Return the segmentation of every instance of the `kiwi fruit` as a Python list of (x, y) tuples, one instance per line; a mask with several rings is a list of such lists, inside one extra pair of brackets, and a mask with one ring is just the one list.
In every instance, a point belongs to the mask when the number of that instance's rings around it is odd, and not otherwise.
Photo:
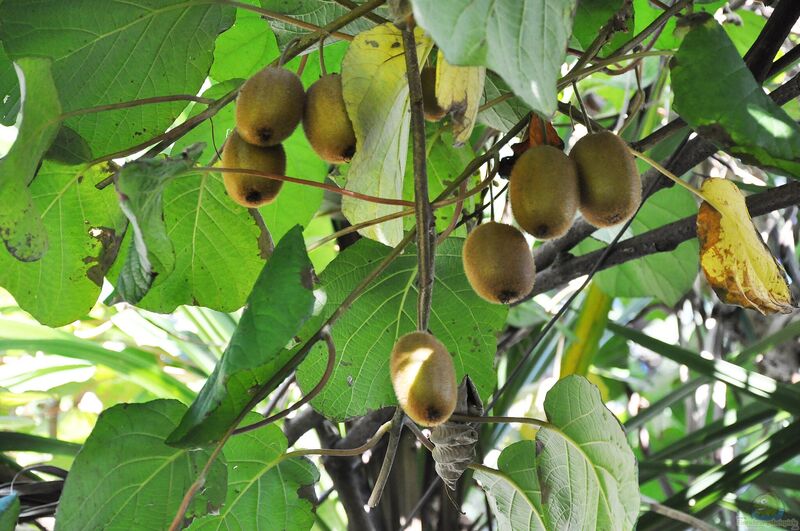
[(636, 211), (641, 201), (642, 189), (641, 179), (633, 157), (628, 150), (626, 143), (616, 135), (608, 131), (586, 135), (577, 142), (570, 153), (570, 158), (576, 163), (580, 194), (579, 210), (585, 219), (594, 226), (600, 228), (614, 225), (630, 218)]
[(305, 101), (305, 93), (300, 79), (295, 73), (280, 67), (268, 67), (251, 76), (241, 87), (236, 104), (236, 127), (243, 140), (251, 144), (261, 146), (273, 146), (281, 143), (292, 134), (302, 118)]
[[(222, 166), (226, 168), (239, 168), (253, 170), (275, 175), (285, 175), (286, 165), (286, 157), (282, 145), (263, 147), (250, 144), (242, 139), (237, 131), (233, 131), (226, 142), (222, 154)], [(231, 198), (239, 204), (249, 208), (255, 208), (272, 202), (278, 194), (283, 184), (281, 181), (255, 175), (231, 172), (223, 172), (224, 185)]]
[(494, 222), (489, 222), (475, 228), (467, 237), (462, 252), (463, 265), (467, 278), (473, 289), (480, 296), (491, 303), (504, 304), (516, 302), (528, 295), (533, 290), (535, 274), (535, 265), (531, 251), (522, 233), (512, 226)]
[(454, 366), (451, 356), (444, 345), (431, 334), (424, 332), (413, 332), (400, 337), (395, 344), (391, 353), (390, 366), (392, 384), (399, 403), (405, 413), (416, 423), (423, 426), (436, 426), (447, 421), (455, 409), (457, 398), (457, 386)]
[(341, 75), (336, 74), (328, 74), (323, 76), (308, 88), (303, 117), (303, 129), (308, 140), (315, 152), (325, 161), (332, 164), (338, 164), (349, 162), (355, 153), (356, 139), (352, 123), (348, 116), (343, 96)]
[(567, 232), (573, 223), (579, 202), (579, 193), (577, 173), (574, 162), (559, 149), (546, 145), (539, 145), (526, 150), (515, 163), (511, 172), (509, 190), (511, 207), (515, 219), (522, 229), (539, 239), (551, 239), (561, 236)]
[(446, 110), (439, 106), (436, 96), (436, 68), (431, 66), (423, 68), (420, 74), (422, 87), (423, 99), (423, 110), (424, 118), (430, 122), (438, 122), (446, 115)]

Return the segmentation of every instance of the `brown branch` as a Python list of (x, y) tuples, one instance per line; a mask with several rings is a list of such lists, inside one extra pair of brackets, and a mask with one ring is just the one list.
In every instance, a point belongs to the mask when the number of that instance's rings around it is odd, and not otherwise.
[[(696, 214), (618, 243), (605, 259), (599, 270), (606, 269), (636, 259), (657, 253), (672, 251), (683, 242), (696, 237)], [(596, 263), (605, 250), (605, 248), (577, 257), (565, 259), (537, 275), (534, 294), (538, 294), (563, 285), (572, 280), (588, 273)], [(797, 205), (800, 201), (800, 182), (797, 181), (747, 197), (747, 205), (752, 216), (760, 216), (776, 210)]]
[(376, 507), (380, 501), (387, 481), (393, 465), (399, 445), (400, 439), (402, 433), (404, 414), (403, 410), (397, 406), (392, 421), (392, 428), (390, 432), (390, 437), (380, 470), (367, 504), (371, 508)]
[(418, 268), (417, 329), (425, 332), (428, 327), (434, 282), (435, 227), (435, 222), (428, 192), (428, 182), (426, 160), (427, 155), (423, 111), (423, 99), (415, 37), (413, 28), (403, 27), (402, 34), (409, 92), (411, 119), (415, 200)]
[(620, 46), (608, 55), (608, 57), (618, 57), (622, 56), (643, 42), (651, 35), (660, 29), (673, 16), (677, 14), (684, 8), (692, 4), (693, 0), (682, 0), (677, 2), (664, 12), (633, 38)]
[[(233, 0), (214, 0), (215, 3), (220, 3), (232, 6), (244, 10), (250, 11), (262, 15), (262, 17), (274, 20), (314, 32), (320, 32), (324, 30), (320, 27), (315, 25), (283, 14), (257, 7), (253, 5)], [(330, 35), (339, 39), (353, 41), (353, 36), (348, 34), (332, 31)]]
[(63, 121), (78, 116), (88, 114), (129, 108), (144, 105), (183, 101), (194, 102), (208, 105), (213, 104), (218, 100), (186, 94), (175, 94), (175, 95), (151, 97), (110, 104), (78, 109), (61, 114), (58, 118)]
[[(374, 13), (368, 13), (363, 17), (377, 24), (381, 24), (386, 23), (390, 21)], [(339, 4), (350, 9), (354, 9), (358, 7), (358, 4), (350, 0), (334, 0)]]
[(791, 31), (793, 26), (800, 16), (800, 3), (796, 0), (781, 0), (776, 6), (756, 40), (745, 55), (744, 59), (759, 84), (763, 83), (767, 78), (772, 67), (773, 60)]

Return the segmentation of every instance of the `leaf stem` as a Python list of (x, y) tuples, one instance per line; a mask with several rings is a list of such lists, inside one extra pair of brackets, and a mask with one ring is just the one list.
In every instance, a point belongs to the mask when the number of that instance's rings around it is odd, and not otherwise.
[(393, 427), (393, 420), (389, 420), (379, 427), (373, 436), (365, 443), (358, 447), (350, 449), (330, 449), (326, 448), (310, 449), (301, 449), (285, 453), (279, 460), (279, 462), (292, 458), (314, 455), (328, 456), (333, 457), (348, 457), (360, 455), (373, 447), (379, 442), (383, 435)]
[[(266, 18), (274, 20), (314, 32), (320, 32), (324, 29), (315, 25), (283, 14), (268, 10), (249, 4), (232, 0), (213, 0), (213, 3), (218, 3), (232, 6), (244, 10), (253, 12), (261, 15)], [(333, 31), (328, 34), (341, 40), (353, 41), (353, 36), (348, 34), (342, 33), (337, 31)]]
[(660, 164), (650, 157), (630, 147), (628, 148), (632, 155), (642, 160), (675, 183), (693, 193), (702, 200), (706, 200), (703, 193), (695, 187), (679, 178)]
[(209, 105), (213, 104), (218, 100), (185, 94), (174, 94), (176, 95), (161, 96), (145, 98), (116, 103), (112, 104), (108, 104), (79, 109), (63, 113), (59, 116), (59, 120), (63, 121), (78, 116), (88, 114), (128, 108), (143, 105), (182, 101), (194, 102)]
[(371, 494), (367, 503), (370, 508), (376, 507), (379, 503), (394, 462), (399, 444), (403, 426), (404, 412), (400, 407), (397, 407), (391, 421), (392, 425), (389, 441), (380, 470)]

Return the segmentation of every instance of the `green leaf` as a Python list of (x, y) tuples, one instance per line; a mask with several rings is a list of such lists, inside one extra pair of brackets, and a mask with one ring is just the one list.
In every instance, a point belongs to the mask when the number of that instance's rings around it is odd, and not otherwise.
[(523, 441), (505, 448), (498, 461), (499, 471), (479, 467), (475, 475), (489, 495), (497, 518), (509, 529), (632, 529), (639, 511), (639, 493), (636, 461), (619, 422), (605, 406), (596, 387), (580, 376), (570, 376), (559, 381), (547, 394), (544, 406), (548, 419), (556, 428), (539, 428), (535, 442)]
[[(508, 131), (530, 112), (530, 108), (516, 96), (510, 99), (494, 105), (478, 114), (478, 121), (500, 131)], [(489, 102), (509, 92), (508, 85), (495, 73), (487, 71), (484, 86), (484, 97), (482, 104)]]
[(12, 62), (0, 41), (0, 124), (7, 126), (14, 126), (20, 109), (19, 83), (18, 85), (17, 75)]
[(30, 57), (17, 60), (16, 65), (20, 83), (25, 94), (22, 104), (22, 120), (17, 137), (9, 152), (0, 162), (0, 203), (3, 207), (0, 211), (0, 235), (7, 249), (18, 261), (29, 262), (41, 259), (48, 247), (47, 230), (33, 201), (28, 186), (34, 178), (40, 161), (58, 132), (61, 107), (51, 73), (51, 62), (47, 59)]
[(188, 403), (194, 397), (194, 393), (174, 377), (163, 371), (160, 361), (155, 354), (132, 347), (127, 347), (118, 351), (105, 348), (97, 342), (79, 338), (71, 333), (47, 327), (2, 317), (0, 321), (0, 351), (12, 350), (39, 351), (50, 354), (87, 361), (95, 365), (103, 365), (119, 373), (120, 377), (137, 385), (157, 396), (166, 397), (173, 397)]
[(721, 359), (709, 360), (696, 353), (675, 345), (668, 344), (639, 331), (613, 323), (609, 323), (608, 328), (611, 332), (618, 334), (638, 344), (678, 363), (683, 364), (703, 375), (713, 378), (754, 397), (768, 405), (781, 408), (796, 415), (800, 413), (800, 388), (779, 382), (769, 377), (744, 368), (738, 365)]
[(73, 455), (77, 454), (82, 445), (57, 439), (37, 436), (24, 433), (12, 432), (0, 432), (0, 452), (15, 451), (20, 451), (44, 453), (63, 455)]
[[(306, 458), (285, 458), (287, 441), (280, 428), (274, 424), (233, 437), (227, 442), (223, 450), (229, 469), (227, 498), (219, 514), (205, 516), (194, 521), (188, 529), (192, 531), (228, 529), (263, 531), (278, 529), (289, 531), (307, 531), (314, 523), (313, 506), (309, 501), (298, 496), (298, 489), (311, 485), (319, 479), (319, 474), (315, 466)], [(261, 415), (249, 414), (245, 423), (250, 424), (261, 419)]]
[[(321, 27), (350, 12), (349, 8), (343, 6), (335, 0), (261, 0), (261, 6), (267, 10), (288, 15), (295, 19)], [(268, 21), (274, 32), (279, 46), (283, 48), (293, 39), (307, 35), (307, 30), (300, 28), (295, 25), (273, 20)], [(364, 17), (360, 17), (342, 28), (341, 32), (354, 35), (373, 27), (374, 23)], [(358, 0), (353, 3), (361, 4), (364, 0)], [(328, 39), (334, 40), (335, 36)]]
[(115, 186), (120, 198), (120, 205), (130, 222), (130, 228), (133, 233), (133, 240), (116, 284), (115, 302), (124, 301), (134, 304), (140, 301), (150, 288), (156, 277), (169, 275), (175, 266), (175, 252), (168, 234), (163, 212), (162, 199), (166, 187), (169, 182), (182, 174), (187, 173), (197, 160), (202, 151), (202, 146), (191, 146), (178, 157), (163, 159), (144, 158), (127, 163), (115, 176)]
[[(61, 531), (92, 529), (166, 529), (174, 517), (187, 490), (197, 477), (210, 455), (210, 451), (177, 449), (164, 443), (164, 438), (174, 427), (187, 408), (178, 402), (169, 400), (158, 400), (142, 404), (120, 404), (103, 412), (74, 462), (65, 484), (56, 515), (57, 528)], [(196, 494), (195, 506), (201, 505), (207, 510), (218, 508), (223, 501), (226, 476), (225, 466), (217, 459), (207, 475), (204, 488)]]
[(311, 264), (306, 253), (301, 228), (297, 226), (281, 240), (260, 275), (247, 302), (247, 306), (224, 354), (177, 429), (170, 434), (168, 442), (185, 448), (206, 445), (219, 441), (228, 428), (242, 418), (252, 404), (255, 390), (269, 382), (288, 359), (289, 353), (284, 349), (295, 336), (312, 311), (314, 302), (311, 282)]
[[(394, 24), (387, 23), (360, 34), (350, 44), (342, 66), (343, 94), (357, 139), (357, 148), (347, 173), (347, 188), (357, 192), (387, 198), (401, 198), (408, 148), (410, 120), (408, 86), (401, 33)], [(352, 225), (397, 212), (401, 207), (373, 203), (346, 196), (342, 200), (342, 211)], [(396, 245), (402, 238), (403, 220), (397, 219), (360, 230), (361, 235), (390, 245)], [(418, 60), (422, 64), (432, 48), (433, 42), (418, 28), (415, 32)]]
[[(612, 16), (618, 13), (625, 5), (625, 0), (579, 0), (573, 24), (573, 36), (580, 44), (583, 50), (587, 50), (597, 37), (603, 27), (608, 23)], [(600, 49), (612, 51), (632, 36), (634, 21), (634, 9), (630, 5), (630, 17), (624, 21), (624, 26), (615, 26), (615, 32), (610, 40)], [(621, 30), (627, 27), (627, 31)]]
[[(240, 8), (236, 11), (236, 21), (231, 27), (217, 38), (214, 53), (214, 60), (209, 74), (212, 79), (220, 82), (236, 78), (248, 78), (278, 57), (280, 52), (277, 45), (275, 37), (270, 29), (268, 24), (258, 13)], [(244, 2), (258, 7), (258, 0), (245, 0)]]
[(544, 405), (548, 420), (561, 429), (560, 434), (548, 429), (538, 430), (537, 441), (543, 446), (537, 457), (539, 464), (539, 477), (547, 500), (546, 509), (551, 529), (573, 528), (594, 529), (633, 529), (639, 510), (639, 493), (636, 461), (619, 421), (604, 405), (598, 389), (584, 378), (577, 376), (570, 376), (559, 381), (547, 394)]
[(769, 98), (755, 80), (724, 30), (712, 17), (698, 23), (689, 31), (671, 64), (671, 73), (675, 95), (675, 106), (680, 115), (693, 128), (722, 149), (750, 164), (780, 169), (800, 178), (800, 128), (789, 115)]
[(63, 326), (84, 316), (95, 304), (100, 293), (104, 277), (111, 263), (115, 259), (127, 221), (119, 208), (117, 197), (113, 189), (97, 190), (94, 185), (108, 175), (99, 167), (86, 170), (45, 161), (29, 188), (35, 209), (41, 213), (41, 221), (49, 234), (58, 235), (50, 240), (49, 248), (42, 258), (35, 262), (20, 262), (4, 251), (0, 251), (0, 284), (12, 294), (20, 307), (42, 323), (51, 326)]
[[(53, 61), (53, 75), (65, 112), (144, 98), (180, 94), (196, 94), (205, 80), (213, 60), (214, 42), (218, 33), (233, 23), (234, 9), (226, 6), (193, 3), (182, 0), (77, 0), (69, 2), (31, 2), (27, 0), (6, 0), (0, 6), (0, 38), (12, 60), (27, 56), (51, 57)], [(87, 141), (95, 156), (107, 155), (140, 143), (165, 131), (186, 107), (186, 101), (173, 101), (99, 113), (85, 114), (68, 119), (66, 124)]]
[[(654, 254), (607, 269), (596, 274), (594, 281), (607, 294), (614, 297), (654, 297), (670, 306), (674, 306), (693, 285), (699, 269), (699, 244), (695, 238), (683, 243), (671, 252)], [(696, 214), (697, 208), (693, 195), (685, 189), (678, 187), (673, 187), (658, 192), (647, 200), (631, 224), (630, 229), (633, 236), (641, 234), (688, 216)], [(576, 248), (582, 253), (601, 248), (600, 242), (584, 241)], [(609, 229), (608, 234), (616, 235), (621, 226)]]
[[(325, 388), (312, 402), (313, 406), (328, 418), (342, 420), (364, 414), (368, 411), (396, 403), (389, 375), (390, 352), (398, 337), (415, 329), (417, 289), (415, 283), (417, 272), (417, 258), (415, 248), (411, 247), (395, 260), (355, 302), (333, 327), (333, 337), (337, 350), (337, 364)], [(485, 302), (475, 294), (465, 277), (461, 257), (462, 239), (450, 237), (437, 248), (430, 331), (443, 342), (453, 356), (458, 381), (468, 373), (484, 400), (495, 386), (494, 356), (496, 349), (496, 335), (503, 326), (507, 313), (507, 307)], [(328, 298), (324, 313), (329, 316), (361, 280), (389, 252), (389, 248), (373, 241), (362, 239), (342, 252), (320, 276)], [(305, 393), (318, 383), (327, 364), (328, 350), (322, 345), (317, 345), (297, 370), (297, 381)]]
[(18, 496), (14, 493), (7, 496), (0, 497), (0, 530), (7, 531), (13, 531), (16, 527), (17, 520), (20, 512), (20, 502)]
[(489, 502), (493, 512), (498, 521), (499, 529), (511, 529), (518, 531), (547, 529), (543, 520), (542, 495), (535, 466), (536, 445), (534, 441), (523, 440), (510, 445), (503, 450), (498, 459), (498, 471), (483, 468), (476, 470), (474, 477), (488, 494)]
[(416, 22), (430, 33), (450, 64), (465, 66), (485, 66), (500, 75), (518, 97), (533, 109), (544, 115), (550, 115), (556, 110), (557, 100), (556, 80), (559, 76), (572, 26), (572, 16), (577, 0), (451, 0), (436, 2), (412, 0)]

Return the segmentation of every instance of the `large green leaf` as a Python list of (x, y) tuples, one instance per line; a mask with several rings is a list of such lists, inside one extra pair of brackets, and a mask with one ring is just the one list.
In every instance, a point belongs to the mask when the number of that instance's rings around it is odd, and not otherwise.
[[(350, 44), (342, 66), (343, 95), (357, 140), (357, 148), (347, 173), (347, 188), (357, 192), (387, 198), (401, 198), (409, 143), (410, 112), (409, 93), (401, 31), (394, 24), (387, 23), (360, 34)], [(346, 196), (342, 200), (342, 211), (352, 225), (397, 212), (401, 207), (374, 203)], [(395, 246), (402, 238), (403, 220), (398, 219), (362, 229), (361, 234), (372, 239)], [(434, 43), (419, 30), (415, 30), (418, 61), (424, 62)]]
[(436, 2), (412, 0), (415, 18), (418, 24), (433, 36), (434, 41), (443, 51), (448, 62), (455, 65), (485, 66), (499, 74), (517, 95), (534, 110), (550, 116), (556, 109), (557, 99), (556, 81), (559, 77), (572, 27), (572, 17), (577, 0), (445, 0)]
[[(205, 516), (194, 521), (188, 529), (193, 531), (204, 530), (235, 529), (253, 531), (269, 531), (277, 529), (289, 531), (307, 531), (314, 523), (313, 506), (309, 501), (298, 496), (298, 489), (312, 484), (318, 480), (319, 475), (315, 466), (305, 458), (285, 458), (287, 441), (280, 428), (274, 424), (259, 429), (235, 436), (225, 444), (224, 453), (229, 468), (227, 499), (218, 514)], [(260, 415), (250, 414), (245, 421), (248, 425), (260, 419)]]
[[(699, 267), (699, 247), (696, 239), (690, 239), (668, 253), (657, 253), (604, 270), (595, 275), (594, 280), (603, 291), (614, 297), (653, 297), (670, 306), (675, 305), (691, 287), (696, 278)], [(646, 201), (629, 227), (633, 236), (641, 234), (688, 216), (696, 214), (697, 208), (692, 194), (681, 187), (673, 187), (658, 192)], [(577, 248), (581, 253), (602, 248), (600, 242), (584, 241)], [(603, 232), (612, 238), (620, 230), (621, 225)]]
[[(417, 289), (415, 282), (417, 274), (417, 258), (415, 249), (410, 248), (393, 262), (355, 302), (333, 327), (333, 338), (337, 349), (335, 369), (323, 391), (312, 402), (315, 408), (327, 417), (340, 420), (364, 414), (368, 411), (396, 403), (389, 375), (389, 361), (391, 349), (398, 337), (415, 329)], [(496, 377), (493, 365), (497, 334), (504, 324), (507, 313), (507, 307), (486, 303), (475, 294), (464, 275), (461, 257), (462, 239), (450, 238), (437, 248), (430, 331), (442, 341), (452, 355), (458, 379), (469, 373), (482, 398), (486, 398), (494, 386)], [(342, 253), (326, 268), (321, 279), (327, 295), (326, 316), (331, 313), (363, 278), (389, 252), (389, 248), (370, 240), (362, 239)], [(328, 355), (325, 346), (317, 345), (297, 370), (297, 380), (303, 390), (307, 391), (316, 385), (325, 369)]]
[[(269, 22), (263, 18), (258, 13), (240, 8), (237, 11), (235, 24), (217, 38), (214, 53), (214, 61), (210, 71), (210, 77), (219, 82), (236, 78), (248, 78), (278, 57), (279, 51), (275, 37), (270, 29)], [(246, 0), (244, 2), (258, 7), (258, 0)]]
[(107, 349), (97, 342), (80, 338), (68, 332), (26, 322), (3, 318), (0, 322), (0, 351), (12, 350), (37, 351), (87, 361), (96, 365), (103, 365), (119, 373), (120, 377), (138, 385), (158, 397), (173, 397), (188, 403), (193, 399), (194, 393), (174, 377), (164, 371), (161, 362), (156, 354), (132, 347), (116, 350)]
[(244, 312), (224, 354), (177, 429), (170, 434), (169, 443), (185, 447), (210, 444), (221, 439), (224, 433), (245, 414), (254, 397), (255, 390), (269, 381), (288, 359), (288, 351), (283, 349), (295, 336), (312, 311), (314, 302), (311, 265), (307, 255), (300, 227), (295, 227), (280, 241), (255, 284)]
[[(12, 60), (27, 56), (52, 57), (54, 79), (65, 111), (69, 111), (143, 98), (179, 94), (196, 94), (206, 78), (213, 60), (214, 42), (218, 33), (233, 23), (234, 11), (232, 7), (174, 0), (79, 0), (64, 2), (6, 0), (0, 6), (0, 38)], [(87, 141), (96, 157), (126, 148), (163, 132), (178, 117), (186, 102), (176, 101), (78, 116), (67, 120), (66, 124)]]
[[(262, 7), (271, 11), (288, 15), (295, 19), (321, 27), (348, 13), (350, 9), (333, 0), (261, 0)], [(294, 25), (274, 20), (269, 21), (277, 38), (278, 44), (282, 49), (293, 39), (305, 35), (309, 32)], [(354, 35), (371, 28), (375, 24), (364, 17), (360, 17), (342, 28), (340, 31)], [(364, 3), (363, 0), (356, 0), (356, 4)]]
[(165, 277), (170, 274), (175, 266), (175, 252), (168, 234), (163, 212), (163, 197), (166, 186), (177, 177), (186, 173), (194, 165), (201, 153), (203, 146), (191, 146), (179, 157), (163, 159), (144, 158), (127, 163), (115, 176), (115, 185), (120, 198), (120, 204), (129, 221), (133, 237), (116, 285), (117, 290), (115, 299), (136, 304), (147, 293), (156, 277)]
[(16, 140), (5, 157), (0, 160), (0, 235), (8, 252), (18, 260), (26, 262), (38, 260), (44, 255), (48, 246), (47, 230), (33, 201), (28, 186), (34, 178), (40, 161), (58, 132), (61, 107), (53, 81), (50, 60), (42, 58), (20, 58), (16, 63), (20, 83), (23, 87), (25, 95), (22, 104), (22, 120)]
[(536, 445), (534, 441), (523, 440), (510, 445), (503, 450), (498, 459), (499, 472), (482, 469), (476, 471), (475, 477), (487, 492), (490, 505), (501, 529), (520, 531), (547, 530), (543, 520), (542, 495), (535, 465)]
[(489, 495), (498, 519), (505, 524), (501, 528), (519, 530), (546, 529), (633, 529), (639, 510), (639, 493), (636, 460), (618, 421), (603, 403), (598, 390), (583, 377), (570, 376), (561, 380), (548, 392), (544, 406), (548, 420), (555, 428), (542, 428), (537, 433), (536, 442), (528, 441), (519, 442), (505, 449), (498, 460), (499, 471), (485, 468), (478, 469), (475, 475)]
[[(166, 529), (174, 517), (189, 486), (194, 482), (210, 455), (210, 451), (177, 449), (164, 443), (164, 438), (174, 427), (186, 409), (184, 405), (172, 400), (157, 400), (142, 404), (120, 404), (103, 412), (83, 447), (76, 457), (65, 484), (56, 515), (56, 529), (61, 531), (95, 529)], [(205, 488), (196, 494), (193, 512), (199, 509), (201, 514), (219, 507), (223, 502), (226, 479), (226, 468), (219, 459), (212, 466), (205, 480)]]
[(13, 295), (18, 305), (42, 323), (51, 326), (62, 326), (83, 317), (96, 303), (108, 268), (116, 256), (126, 223), (113, 189), (98, 191), (94, 185), (108, 175), (98, 167), (86, 170), (45, 161), (29, 188), (35, 208), (41, 213), (41, 220), (48, 233), (59, 236), (50, 239), (49, 249), (40, 260), (33, 262), (20, 262), (4, 251), (0, 251), (0, 284)]
[[(498, 103), (479, 113), (477, 118), (479, 122), (483, 123), (499, 131), (508, 131), (530, 112), (530, 108), (516, 96), (508, 100)], [(505, 82), (495, 73), (487, 71), (484, 86), (484, 97), (482, 104), (489, 102), (509, 92), (510, 90)]]
[(800, 128), (789, 115), (767, 96), (752, 75), (724, 30), (713, 18), (709, 17), (696, 25), (689, 32), (671, 63), (672, 86), (675, 93), (675, 107), (683, 119), (696, 130), (721, 148), (749, 163), (784, 170), (800, 178)]

